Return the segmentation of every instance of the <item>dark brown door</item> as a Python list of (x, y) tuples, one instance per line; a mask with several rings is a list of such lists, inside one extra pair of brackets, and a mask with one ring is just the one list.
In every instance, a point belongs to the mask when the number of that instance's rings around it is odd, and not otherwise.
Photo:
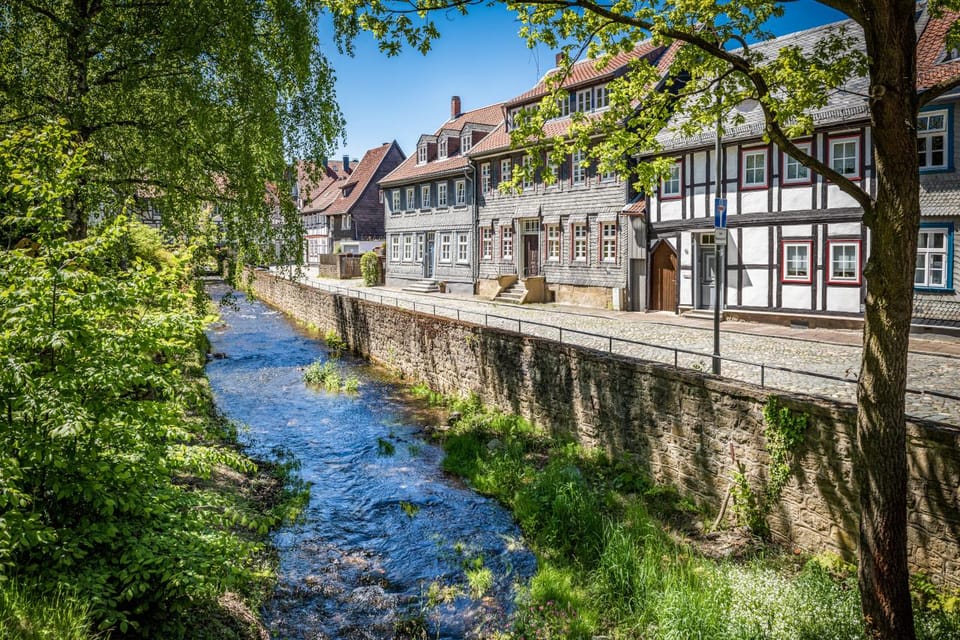
[(539, 270), (540, 265), (539, 248), (539, 235), (523, 235), (524, 251), (524, 277), (532, 277), (540, 275)]
[(651, 310), (663, 310), (676, 311), (676, 293), (677, 255), (667, 241), (661, 241), (653, 252), (652, 259)]

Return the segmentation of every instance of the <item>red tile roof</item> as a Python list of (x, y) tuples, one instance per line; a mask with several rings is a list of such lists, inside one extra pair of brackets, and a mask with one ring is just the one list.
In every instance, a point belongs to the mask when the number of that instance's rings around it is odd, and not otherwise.
[[(568, 75), (563, 81), (561, 87), (571, 89), (583, 85), (592, 84), (607, 78), (612, 78), (622, 71), (629, 62), (647, 56), (651, 61), (663, 51), (663, 47), (648, 41), (639, 45), (631, 51), (620, 53), (614, 56), (601, 68), (597, 70), (597, 60), (593, 59), (583, 60), (573, 64)], [(549, 70), (535, 87), (507, 102), (506, 107), (509, 108), (533, 101), (549, 93), (548, 80), (557, 73), (558, 69)]]
[(956, 77), (960, 72), (960, 59), (939, 63), (945, 51), (945, 37), (952, 24), (960, 17), (960, 12), (944, 10), (943, 15), (938, 18), (931, 17), (918, 40), (917, 51), (917, 86), (918, 90), (928, 89), (938, 83)]
[(646, 216), (646, 200), (642, 198), (639, 198), (628, 204), (621, 210), (624, 215), (631, 216)]
[(337, 195), (337, 190), (330, 188), (339, 181), (347, 179), (350, 175), (350, 171), (344, 171), (342, 161), (328, 161), (325, 166), (321, 168), (319, 175), (314, 175), (316, 167), (303, 161), (297, 164), (298, 181), (303, 203), (302, 212), (313, 212), (321, 210), (330, 204)]
[[(333, 185), (330, 189), (336, 192), (336, 199), (322, 212), (329, 215), (348, 214), (369, 185), (388, 152), (397, 143), (393, 142), (384, 144), (376, 148), (368, 150), (360, 161), (352, 170), (349, 179), (344, 182)], [(342, 191), (345, 187), (353, 185), (348, 195), (342, 196)]]
[[(411, 180), (418, 179), (429, 176), (438, 176), (458, 172), (469, 165), (469, 158), (459, 153), (442, 160), (434, 160), (421, 165), (417, 164), (417, 153), (412, 153), (409, 157), (395, 169), (381, 180), (379, 184), (383, 186), (391, 186)], [(447, 130), (462, 131), (468, 124), (476, 124), (488, 126), (502, 125), (503, 119), (503, 103), (499, 103), (466, 112), (440, 126), (433, 135), (439, 135), (441, 131)], [(484, 138), (479, 144), (494, 134), (499, 128)]]

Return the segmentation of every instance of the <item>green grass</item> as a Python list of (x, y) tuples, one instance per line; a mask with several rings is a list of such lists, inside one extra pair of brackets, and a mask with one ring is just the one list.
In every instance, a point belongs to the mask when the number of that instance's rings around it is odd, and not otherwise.
[(59, 589), (52, 595), (42, 595), (36, 590), (8, 579), (0, 582), (0, 640), (89, 640), (100, 636), (93, 634), (93, 624), (88, 606), (67, 591)]
[[(710, 560), (698, 554), (678, 533), (683, 523), (706, 518), (695, 503), (669, 487), (654, 485), (638, 466), (626, 460), (616, 460), (544, 434), (523, 419), (485, 410), (476, 399), (446, 400), (424, 388), (416, 388), (415, 395), (463, 414), (453, 427), (441, 436), (447, 454), (442, 467), (467, 479), (476, 490), (494, 497), (512, 510), (538, 560), (538, 571), (522, 592), (512, 631), (513, 638), (537, 639), (560, 638), (573, 640), (601, 635), (611, 638), (745, 640), (833, 640), (863, 638), (855, 574), (845, 565), (773, 555), (739, 562)], [(925, 640), (946, 640), (960, 637), (960, 607), (949, 606), (955, 599), (935, 597), (927, 607), (917, 606), (917, 636)]]
[(330, 392), (336, 392), (357, 393), (361, 385), (359, 378), (355, 376), (345, 376), (336, 362), (332, 360), (323, 361), (317, 360), (306, 367), (304, 371), (304, 382), (324, 388)]

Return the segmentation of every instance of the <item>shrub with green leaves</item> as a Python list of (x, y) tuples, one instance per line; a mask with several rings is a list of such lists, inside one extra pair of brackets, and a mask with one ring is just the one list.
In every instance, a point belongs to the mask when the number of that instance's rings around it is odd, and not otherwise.
[(360, 261), (361, 274), (365, 286), (375, 286), (379, 284), (381, 280), (380, 265), (380, 259), (378, 254), (372, 250), (363, 254)]

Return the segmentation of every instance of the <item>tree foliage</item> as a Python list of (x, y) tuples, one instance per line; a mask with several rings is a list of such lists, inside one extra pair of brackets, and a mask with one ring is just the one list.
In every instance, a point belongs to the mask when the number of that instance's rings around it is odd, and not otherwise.
[(266, 259), (264, 252), (280, 235), (291, 247), (285, 259), (299, 255), (300, 226), (292, 207), (282, 198), (279, 212), (266, 204), (263, 191), (267, 183), (281, 184), (290, 158), (323, 158), (339, 136), (343, 122), (333, 96), (334, 76), (319, 48), (316, 25), (319, 6), (315, 0), (246, 0), (235, 2), (169, 0), (120, 2), (108, 0), (13, 0), (0, 4), (0, 133), (61, 120), (81, 145), (89, 145), (88, 170), (67, 202), (74, 237), (83, 237), (89, 219), (114, 216), (132, 196), (140, 206), (157, 206), (168, 230), (177, 236), (199, 234), (205, 218), (222, 219), (222, 230), (237, 252), (252, 262)]
[(206, 476), (217, 464), (243, 471), (253, 469), (249, 458), (213, 443), (203, 386), (198, 382), (205, 305), (199, 304), (192, 283), (193, 263), (190, 249), (166, 250), (156, 232), (117, 214), (83, 240), (69, 241), (64, 234), (72, 223), (63, 207), (86, 174), (84, 159), (90, 151), (58, 126), (24, 131), (0, 142), (0, 198), (3, 202), (2, 226), (34, 229), (20, 249), (0, 251), (0, 487), (0, 579), (14, 578), (56, 593), (59, 586), (81, 595), (102, 627), (175, 634), (176, 612), (196, 600), (210, 600), (253, 574), (258, 544), (233, 533), (234, 526), (265, 530), (270, 521), (242, 512), (215, 492), (189, 486), (185, 478)]
[[(707, 134), (710, 141), (719, 129), (739, 124), (732, 108), (748, 99), (757, 101), (763, 114), (762, 136), (854, 198), (871, 233), (871, 254), (863, 271), (867, 284), (864, 320), (864, 352), (858, 386), (856, 477), (860, 501), (859, 577), (864, 615), (870, 636), (914, 638), (906, 555), (906, 455), (905, 398), (907, 346), (913, 301), (913, 276), (920, 216), (915, 124), (919, 108), (960, 85), (960, 77), (949, 78), (917, 92), (917, 4), (912, 0), (820, 0), (823, 4), (846, 14), (851, 22), (823, 37), (811, 52), (785, 46), (772, 55), (761, 55), (756, 44), (772, 38), (765, 25), (769, 19), (783, 14), (782, 3), (770, 0), (686, 1), (665, 3), (648, 0), (532, 0), (525, 2), (494, 2), (487, 0), (437, 0), (389, 1), (327, 0), (347, 43), (363, 28), (372, 32), (389, 55), (406, 45), (425, 51), (439, 34), (433, 15), (466, 12), (473, 6), (504, 5), (518, 14), (521, 35), (531, 44), (542, 43), (567, 51), (567, 58), (541, 105), (517, 116), (512, 137), (515, 146), (534, 150), (530, 167), (514, 172), (514, 186), (544, 162), (544, 150), (555, 163), (573, 149), (584, 149), (600, 168), (634, 175), (640, 187), (651, 186), (670, 161), (655, 158), (661, 147), (656, 136), (667, 129), (688, 138)], [(851, 181), (792, 142), (792, 138), (814, 131), (812, 113), (826, 105), (830, 92), (847, 90), (847, 83), (858, 76), (867, 77), (867, 91), (860, 97), (869, 108), (876, 184)], [(563, 138), (543, 141), (542, 124), (556, 115), (564, 73), (581, 54), (595, 58), (598, 65), (648, 39), (656, 44), (678, 46), (669, 76), (646, 62), (635, 63), (626, 76), (610, 84), (610, 109), (601, 117), (571, 114), (573, 124)], [(919, 9), (956, 21), (958, 0), (933, 0)], [(945, 49), (957, 48), (960, 26), (951, 25)], [(650, 161), (633, 164), (637, 156), (646, 156)], [(851, 37), (859, 29), (863, 39)]]

